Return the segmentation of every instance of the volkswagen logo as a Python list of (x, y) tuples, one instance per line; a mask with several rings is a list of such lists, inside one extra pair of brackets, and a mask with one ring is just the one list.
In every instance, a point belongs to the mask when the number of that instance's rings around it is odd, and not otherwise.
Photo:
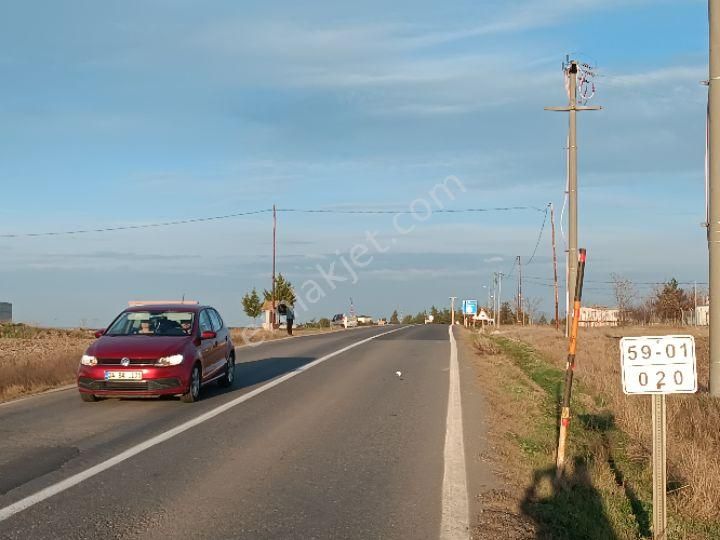
[(120, 362), (122, 366), (126, 366), (125, 367), (129, 366), (130, 362), (130, 359), (127, 357), (123, 357)]

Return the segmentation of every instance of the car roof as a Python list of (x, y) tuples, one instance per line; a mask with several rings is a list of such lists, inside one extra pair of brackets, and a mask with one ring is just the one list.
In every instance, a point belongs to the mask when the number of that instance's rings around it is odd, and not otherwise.
[(125, 312), (160, 311), (183, 311), (197, 313), (204, 309), (211, 308), (211, 306), (194, 304), (172, 303), (165, 304), (153, 304), (137, 305), (129, 307), (124, 310)]

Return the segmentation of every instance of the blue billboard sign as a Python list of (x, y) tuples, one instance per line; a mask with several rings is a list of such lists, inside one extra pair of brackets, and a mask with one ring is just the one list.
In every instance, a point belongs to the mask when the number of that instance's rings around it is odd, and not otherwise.
[(466, 315), (476, 315), (478, 311), (478, 300), (464, 300), (462, 306), (463, 304), (463, 313)]

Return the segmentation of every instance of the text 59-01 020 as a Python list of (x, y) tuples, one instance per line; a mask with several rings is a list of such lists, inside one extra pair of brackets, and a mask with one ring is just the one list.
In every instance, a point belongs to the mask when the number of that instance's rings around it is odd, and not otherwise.
[(627, 337), (620, 340), (623, 390), (627, 394), (654, 394), (693, 393), (697, 391), (696, 359), (694, 337), (686, 335)]

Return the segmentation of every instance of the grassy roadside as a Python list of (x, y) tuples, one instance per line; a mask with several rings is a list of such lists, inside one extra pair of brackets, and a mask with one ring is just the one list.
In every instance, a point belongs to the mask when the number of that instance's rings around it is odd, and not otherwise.
[(0, 329), (0, 402), (14, 399), (21, 396), (40, 392), (68, 384), (74, 381), (79, 360), (81, 355), (94, 338), (91, 331), (78, 329), (72, 330), (51, 329), (39, 328), (22, 324), (1, 324)]
[[(595, 392), (579, 376), (572, 405), (573, 417), (570, 434), (567, 475), (559, 482), (555, 481), (554, 458), (557, 433), (558, 404), (560, 400), (564, 372), (553, 362), (522, 341), (502, 335), (478, 335), (474, 339), (479, 363), (484, 371), (482, 377), (493, 381), (490, 393), (496, 409), (501, 408), (500, 419), (505, 429), (497, 435), (504, 439), (505, 448), (501, 449), (502, 458), (512, 463), (512, 469), (506, 472), (509, 481), (522, 488), (516, 494), (518, 515), (532, 523), (535, 538), (608, 538), (631, 539), (651, 536), (651, 477), (648, 452), (617, 426), (615, 412), (603, 395)], [(720, 538), (720, 524), (716, 521), (670, 511), (670, 538), (696, 539)]]

